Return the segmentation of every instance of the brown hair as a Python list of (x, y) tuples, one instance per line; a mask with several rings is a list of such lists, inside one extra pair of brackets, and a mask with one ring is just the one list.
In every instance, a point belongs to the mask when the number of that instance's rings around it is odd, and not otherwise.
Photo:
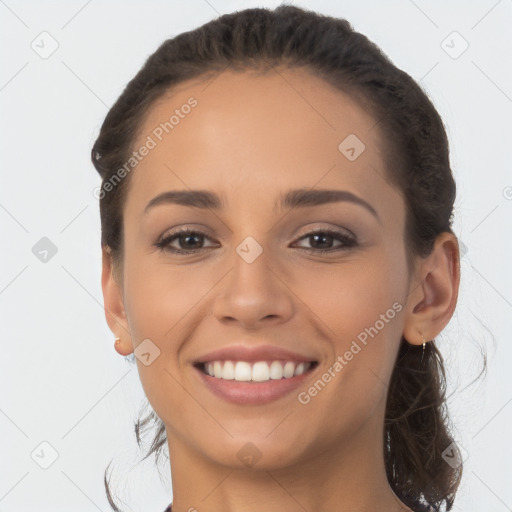
[[(406, 205), (406, 224), (404, 236), (409, 274), (416, 257), (425, 257), (430, 253), (437, 235), (445, 231), (452, 233), (452, 212), (456, 189), (450, 166), (447, 136), (441, 118), (425, 93), (409, 75), (396, 67), (382, 51), (365, 36), (355, 31), (348, 21), (319, 14), (296, 7), (284, 5), (274, 9), (253, 8), (221, 16), (198, 28), (167, 40), (150, 56), (107, 114), (92, 150), (92, 162), (102, 178), (102, 187), (129, 158), (144, 118), (153, 104), (175, 85), (188, 79), (217, 74), (228, 68), (241, 71), (277, 66), (306, 69), (340, 90), (349, 94), (374, 116), (382, 140), (386, 140), (386, 179), (402, 192)], [(446, 386), (443, 359), (432, 340), (423, 351), (402, 338), (388, 393), (385, 420), (383, 428), (385, 465), (390, 486), (398, 497), (411, 508), (427, 504), (438, 510), (451, 510), (461, 477), (462, 465), (453, 467), (443, 459), (442, 453), (453, 441), (450, 434), (445, 399)], [(121, 265), (123, 257), (123, 233), (122, 210), (129, 183), (129, 175), (106, 193), (100, 194), (101, 244), (111, 252), (114, 264)], [(155, 436), (145, 458), (153, 453), (158, 456), (166, 441), (165, 425), (152, 410), (146, 417), (135, 424), (137, 443), (141, 446), (140, 433), (155, 423)], [(119, 510), (112, 500), (106, 475), (104, 479), (108, 498), (113, 510)]]

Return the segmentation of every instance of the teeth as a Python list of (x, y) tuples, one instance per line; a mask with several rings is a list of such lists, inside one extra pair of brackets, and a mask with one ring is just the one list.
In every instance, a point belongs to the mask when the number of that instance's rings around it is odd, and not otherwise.
[(290, 378), (294, 376), (295, 364), (296, 363), (291, 362), (287, 362), (284, 367), (283, 373), (285, 378)]
[[(246, 362), (236, 362), (235, 368), (234, 379), (237, 381), (250, 381), (252, 376), (251, 365)], [(214, 376), (218, 378), (222, 378), (222, 374)]]
[(310, 362), (305, 363), (303, 362), (299, 363), (290, 361), (285, 362), (277, 361), (272, 361), (270, 365), (264, 361), (256, 362), (252, 364), (244, 361), (216, 361), (203, 364), (205, 373), (213, 377), (227, 380), (264, 382), (272, 379), (277, 380), (284, 378), (290, 378), (304, 374), (312, 366)]
[(276, 361), (273, 361), (270, 366), (270, 378), (273, 379), (279, 379), (283, 378), (284, 372), (283, 366), (280, 362)]
[(297, 376), (303, 374), (305, 371), (305, 363), (300, 363), (295, 369), (294, 376)]
[[(235, 366), (232, 361), (225, 361), (220, 378), (222, 378), (226, 380), (233, 380), (235, 377)], [(219, 375), (220, 372), (216, 374)]]

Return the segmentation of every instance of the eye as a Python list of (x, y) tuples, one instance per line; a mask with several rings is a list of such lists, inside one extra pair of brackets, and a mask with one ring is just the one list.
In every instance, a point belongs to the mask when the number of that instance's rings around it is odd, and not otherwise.
[[(181, 228), (163, 237), (154, 244), (158, 249), (168, 251), (175, 254), (190, 254), (198, 252), (206, 248), (202, 246), (209, 237), (204, 233), (200, 231), (187, 228)], [(304, 247), (300, 247), (308, 252), (317, 253), (324, 253), (335, 252), (348, 249), (357, 245), (356, 239), (344, 233), (328, 229), (309, 232), (298, 240), (306, 240), (314, 246), (310, 248)], [(342, 243), (336, 247), (332, 247), (335, 241)], [(173, 245), (177, 243), (178, 247)]]
[[(341, 232), (334, 230), (327, 229), (323, 230), (313, 231), (298, 239), (301, 240), (307, 239), (309, 243), (314, 246), (311, 248), (304, 248), (306, 251), (314, 253), (323, 253), (341, 251), (357, 245), (356, 239), (353, 237)], [(335, 240), (341, 241), (341, 246), (336, 247), (332, 247), (332, 245)]]
[[(188, 228), (182, 228), (170, 234), (161, 238), (158, 242), (154, 244), (157, 248), (178, 254), (191, 254), (200, 251), (204, 247), (196, 247), (204, 243), (204, 239), (209, 239), (205, 233), (195, 230), (191, 230)], [(172, 246), (171, 244), (177, 241), (179, 247)]]

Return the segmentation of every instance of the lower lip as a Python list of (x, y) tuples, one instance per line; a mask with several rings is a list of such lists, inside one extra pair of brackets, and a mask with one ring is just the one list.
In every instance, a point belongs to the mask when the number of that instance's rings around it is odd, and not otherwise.
[(216, 378), (204, 373), (199, 368), (194, 367), (205, 384), (214, 394), (227, 401), (236, 404), (264, 404), (278, 399), (290, 393), (301, 385), (314, 372), (315, 366), (302, 375), (289, 378), (273, 379), (263, 382), (243, 381), (227, 380)]

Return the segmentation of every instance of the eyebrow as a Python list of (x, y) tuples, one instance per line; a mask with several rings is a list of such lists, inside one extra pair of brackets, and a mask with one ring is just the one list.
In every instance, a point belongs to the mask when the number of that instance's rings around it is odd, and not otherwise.
[[(367, 202), (358, 196), (346, 190), (314, 189), (294, 189), (280, 195), (280, 199), (277, 205), (280, 209), (291, 208), (312, 207), (330, 203), (341, 202), (349, 202), (363, 207), (369, 211), (379, 222), (381, 222), (376, 210)], [(176, 190), (162, 193), (151, 199), (145, 208), (144, 214), (156, 206), (166, 204), (174, 204), (201, 209), (210, 209), (219, 210), (224, 207), (224, 203), (221, 197), (215, 193), (202, 190)]]

